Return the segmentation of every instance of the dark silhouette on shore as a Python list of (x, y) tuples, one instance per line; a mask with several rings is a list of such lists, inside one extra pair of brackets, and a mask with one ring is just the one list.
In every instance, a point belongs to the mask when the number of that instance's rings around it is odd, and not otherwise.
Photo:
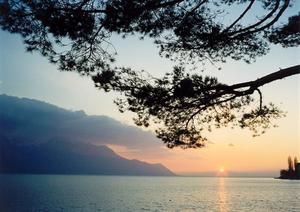
[(295, 179), (300, 180), (300, 164), (297, 159), (297, 157), (294, 158), (294, 163), (289, 155), (288, 160), (288, 169), (283, 169), (280, 171), (280, 175), (279, 179)]

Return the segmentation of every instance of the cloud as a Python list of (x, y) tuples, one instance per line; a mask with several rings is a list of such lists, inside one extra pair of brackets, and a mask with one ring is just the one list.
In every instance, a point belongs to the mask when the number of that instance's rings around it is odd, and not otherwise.
[(169, 153), (160, 140), (158, 140), (152, 132), (142, 130), (136, 127), (124, 124), (107, 116), (88, 116), (82, 111), (75, 111), (66, 110), (44, 102), (25, 98), (20, 98), (4, 95), (0, 95), (0, 132), (2, 136), (9, 139), (13, 142), (24, 145), (29, 144), (33, 144), (47, 142), (53, 140), (67, 140), (91, 143), (98, 145), (109, 145), (123, 149), (122, 151), (136, 155), (143, 154), (147, 157), (163, 157)]
[(123, 145), (132, 148), (138, 149), (144, 147), (157, 147), (161, 146), (154, 134), (140, 129), (136, 127), (125, 125), (118, 121), (106, 116), (88, 116), (82, 111), (69, 111), (44, 102), (23, 98), (19, 98), (2, 95), (0, 97), (0, 124), (2, 133), (7, 137), (12, 138), (17, 142), (25, 144), (45, 142), (52, 140), (64, 138), (69, 140), (99, 144), (108, 144)]
[(229, 147), (233, 147), (236, 146), (232, 143), (229, 143), (228, 145)]

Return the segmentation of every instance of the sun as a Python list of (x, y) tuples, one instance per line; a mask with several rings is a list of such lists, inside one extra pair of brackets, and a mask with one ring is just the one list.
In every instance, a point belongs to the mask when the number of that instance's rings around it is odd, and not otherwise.
[(228, 172), (223, 166), (219, 168), (216, 174), (216, 176), (220, 177), (224, 177), (228, 176)]
[(223, 166), (219, 168), (216, 174), (216, 176), (221, 177), (226, 177), (228, 174), (227, 170), (223, 167)]

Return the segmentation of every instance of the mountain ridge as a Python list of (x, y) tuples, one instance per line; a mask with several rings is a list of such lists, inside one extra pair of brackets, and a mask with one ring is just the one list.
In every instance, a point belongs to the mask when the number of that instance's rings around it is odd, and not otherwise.
[(15, 145), (1, 139), (0, 148), (0, 173), (19, 174), (88, 174), (111, 175), (124, 175), (147, 176), (171, 176), (176, 175), (161, 164), (152, 164), (142, 161), (134, 159), (127, 159), (117, 154), (111, 149), (104, 145), (97, 146), (92, 144), (67, 141), (50, 141), (45, 143), (33, 145)]
[[(92, 174), (115, 175), (140, 175), (163, 176), (171, 176), (175, 175), (171, 171), (161, 164), (151, 164), (138, 160), (129, 160), (117, 154), (111, 149), (102, 143), (96, 145), (92, 142), (100, 137), (106, 140), (119, 139), (120, 144), (122, 141), (122, 136), (125, 140), (126, 135), (134, 132), (141, 136), (149, 134), (138, 131), (133, 127), (129, 127), (105, 116), (88, 116), (82, 111), (73, 112), (41, 101), (15, 97), (0, 94), (0, 173), (17, 173), (58, 174)], [(131, 141), (127, 138), (125, 143)]]

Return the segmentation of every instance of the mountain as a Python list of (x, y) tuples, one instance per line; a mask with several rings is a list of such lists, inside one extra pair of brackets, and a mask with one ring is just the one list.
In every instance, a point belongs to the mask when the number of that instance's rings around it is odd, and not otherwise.
[[(123, 136), (124, 142), (133, 145), (136, 141), (131, 143), (127, 141), (131, 138), (125, 135), (128, 134), (147, 137), (149, 133), (137, 130), (133, 127), (126, 126), (108, 117), (87, 116), (83, 111), (75, 112), (66, 110), (47, 103), (29, 99), (13, 97), (5, 95), (0, 95), (0, 173), (28, 173), (51, 174), (92, 174), (115, 175), (140, 175), (163, 176), (170, 176), (175, 175), (161, 164), (151, 164), (137, 160), (129, 160), (118, 155), (105, 145), (104, 140), (108, 142), (114, 139), (118, 140), (116, 144), (121, 141)], [(104, 141), (102, 142), (95, 144), (96, 139)]]
[(20, 98), (4, 95), (0, 95), (0, 135), (5, 135), (10, 138), (14, 138), (14, 141), (20, 144), (36, 144), (58, 139), (63, 140), (68, 140), (100, 144), (107, 145), (105, 144), (124, 145), (130, 148), (153, 148), (157, 149), (161, 147), (161, 143), (158, 142), (154, 134), (149, 132), (146, 132), (136, 127), (126, 125), (107, 116), (91, 116), (87, 115), (82, 111), (70, 111), (44, 102), (26, 98)]
[(161, 164), (151, 164), (135, 160), (128, 160), (118, 155), (109, 148), (105, 146), (97, 146), (86, 143), (59, 141), (49, 141), (49, 142), (36, 145), (17, 146), (9, 143), (2, 140), (0, 147), (0, 173), (23, 173), (46, 174), (90, 174), (113, 175), (140, 175), (163, 176), (170, 176), (174, 175), (173, 173)]

